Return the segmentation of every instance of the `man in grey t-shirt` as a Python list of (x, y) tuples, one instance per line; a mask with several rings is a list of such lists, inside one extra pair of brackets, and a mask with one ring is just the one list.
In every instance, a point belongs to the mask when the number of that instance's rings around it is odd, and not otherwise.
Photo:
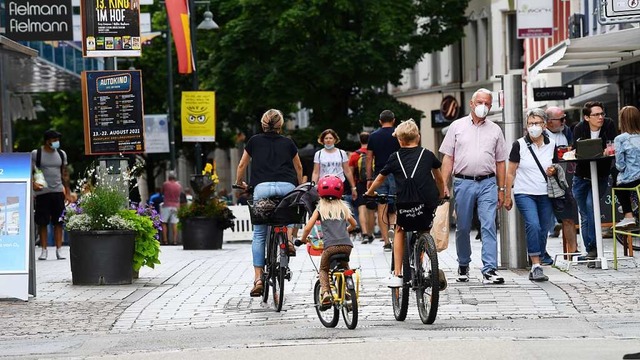
[(33, 180), (33, 188), (35, 196), (35, 221), (38, 227), (38, 232), (42, 251), (39, 260), (47, 260), (48, 224), (53, 224), (57, 259), (64, 259), (61, 252), (63, 240), (63, 229), (60, 219), (65, 207), (65, 199), (68, 194), (65, 181), (67, 169), (67, 157), (65, 152), (59, 149), (61, 134), (54, 130), (47, 130), (44, 134), (44, 145), (32, 152), (33, 171), (40, 170), (44, 178), (44, 184)]

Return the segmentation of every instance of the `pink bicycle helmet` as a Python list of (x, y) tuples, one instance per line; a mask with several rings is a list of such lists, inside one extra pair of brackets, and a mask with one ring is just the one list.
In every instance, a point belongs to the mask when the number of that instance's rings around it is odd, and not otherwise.
[(323, 198), (341, 199), (344, 191), (344, 186), (343, 182), (340, 178), (335, 175), (326, 175), (319, 179), (317, 186), (318, 195)]

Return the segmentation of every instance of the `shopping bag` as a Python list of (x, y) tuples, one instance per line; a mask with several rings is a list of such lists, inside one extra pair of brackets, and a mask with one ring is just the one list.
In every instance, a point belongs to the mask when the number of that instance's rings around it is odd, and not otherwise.
[(449, 202), (447, 201), (437, 207), (434, 218), (432, 227), (430, 233), (433, 238), (435, 242), (437, 251), (440, 252), (447, 249), (449, 241), (449, 234), (450, 230), (449, 221)]

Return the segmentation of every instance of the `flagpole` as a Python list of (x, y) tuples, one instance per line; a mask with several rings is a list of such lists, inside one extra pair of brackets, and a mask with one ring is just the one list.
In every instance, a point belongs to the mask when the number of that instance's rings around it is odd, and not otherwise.
[[(199, 84), (197, 64), (197, 40), (196, 31), (197, 31), (195, 15), (195, 0), (188, 0), (189, 18), (189, 25), (191, 41), (193, 70), (192, 77), (192, 85), (193, 91), (199, 91)], [(200, 142), (196, 142), (194, 147), (195, 163), (195, 173), (198, 174), (202, 169), (202, 148)]]

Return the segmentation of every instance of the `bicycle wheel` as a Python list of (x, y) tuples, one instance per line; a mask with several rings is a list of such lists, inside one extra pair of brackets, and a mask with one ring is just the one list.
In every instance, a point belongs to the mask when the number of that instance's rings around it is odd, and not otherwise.
[(358, 302), (357, 293), (351, 277), (347, 277), (345, 282), (347, 282), (342, 307), (342, 314), (346, 325), (348, 329), (355, 329), (357, 325), (358, 321)]
[[(631, 237), (632, 245), (632, 249), (635, 251), (640, 251), (640, 238), (633, 236), (635, 237)], [(621, 234), (616, 234), (616, 236), (617, 242), (626, 247), (627, 245), (627, 235)]]
[(277, 246), (275, 246), (275, 234), (273, 228), (269, 226), (267, 234), (269, 234), (267, 240), (267, 250), (265, 264), (265, 271), (263, 275), (263, 293), (262, 300), (265, 304), (268, 300), (269, 296), (269, 290), (271, 279), (271, 275), (274, 271), (274, 265), (276, 257)]
[[(409, 252), (410, 250), (408, 244), (408, 235), (405, 235), (405, 250), (403, 258), (403, 287), (391, 288), (392, 296), (392, 303), (394, 316), (397, 321), (404, 321), (406, 318), (408, 307), (411, 275), (410, 275)], [(394, 261), (393, 250), (392, 253), (391, 269), (393, 275), (394, 272)]]
[(433, 238), (427, 233), (423, 233), (419, 238), (416, 244), (414, 254), (416, 282), (415, 280), (418, 311), (421, 319), (424, 324), (431, 324), (435, 321), (438, 309), (439, 295), (439, 271), (436, 247)]
[(314, 304), (316, 311), (321, 323), (326, 327), (331, 328), (335, 327), (339, 320), (339, 313), (338, 309), (335, 305), (330, 308), (326, 310), (321, 310), (321, 290), (320, 281), (318, 280), (315, 285), (314, 290)]
[[(285, 256), (279, 246), (273, 246), (276, 248), (274, 256), (273, 271), (271, 276), (273, 288), (273, 295), (274, 305), (277, 312), (281, 312), (284, 301), (284, 293), (285, 283), (286, 267), (281, 267), (281, 257)], [(284, 234), (280, 233), (276, 236), (277, 241), (276, 244), (286, 244), (286, 238)]]

